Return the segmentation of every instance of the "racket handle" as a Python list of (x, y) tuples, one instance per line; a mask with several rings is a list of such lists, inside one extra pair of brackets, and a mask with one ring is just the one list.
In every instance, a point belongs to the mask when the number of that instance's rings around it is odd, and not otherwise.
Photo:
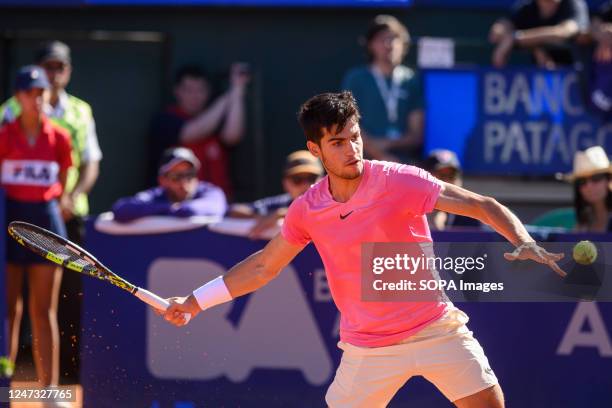
[[(138, 287), (134, 295), (144, 302), (153, 307), (161, 311), (167, 310), (169, 306), (169, 302), (155, 294), (145, 289)], [(186, 320), (185, 324), (190, 321), (191, 315), (190, 313), (185, 313), (184, 316)]]

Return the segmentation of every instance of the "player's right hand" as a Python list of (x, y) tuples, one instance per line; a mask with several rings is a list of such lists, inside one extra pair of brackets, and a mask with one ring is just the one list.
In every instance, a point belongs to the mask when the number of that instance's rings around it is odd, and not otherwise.
[[(167, 301), (171, 304), (163, 314), (164, 318), (173, 325), (180, 327), (185, 325), (198, 314), (202, 311), (201, 310), (195, 298), (191, 295), (186, 297), (176, 297), (168, 298)], [(190, 319), (186, 319), (186, 314), (190, 314)]]

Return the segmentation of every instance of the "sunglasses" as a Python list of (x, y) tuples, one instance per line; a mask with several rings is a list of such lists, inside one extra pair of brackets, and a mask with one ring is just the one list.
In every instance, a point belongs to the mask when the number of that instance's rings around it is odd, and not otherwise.
[(196, 177), (198, 173), (194, 170), (190, 171), (182, 172), (171, 173), (167, 173), (163, 176), (173, 182), (177, 182), (185, 180), (190, 180)]
[(606, 180), (608, 180), (608, 174), (604, 173), (598, 173), (600, 174), (595, 174), (589, 177), (584, 177), (576, 178), (575, 180), (575, 184), (579, 187), (585, 185), (589, 182), (596, 183)]
[(304, 184), (306, 183), (311, 184), (315, 183), (318, 178), (318, 176), (313, 174), (303, 175), (298, 175), (300, 174), (296, 175), (288, 176), (288, 179), (294, 184)]

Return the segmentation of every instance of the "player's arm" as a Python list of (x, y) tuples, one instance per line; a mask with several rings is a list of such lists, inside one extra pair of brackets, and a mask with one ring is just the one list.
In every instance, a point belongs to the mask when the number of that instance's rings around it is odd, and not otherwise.
[(196, 290), (190, 295), (186, 297), (169, 299), (170, 305), (164, 315), (165, 319), (177, 326), (183, 326), (186, 322), (183, 313), (190, 313), (194, 317), (203, 310), (252, 292), (264, 286), (277, 276), (284, 267), (301, 251), (303, 247), (291, 244), (279, 234), (274, 238), (263, 249), (251, 255), (233, 267), (223, 276), (212, 280)]
[(524, 243), (534, 241), (518, 218), (506, 207), (495, 200), (494, 198), (481, 195), (452, 184), (442, 182), (443, 186), (435, 206), (436, 209), (442, 211), (474, 218), (490, 226), (514, 245), (518, 246)]
[(441, 191), (435, 205), (435, 209), (446, 212), (466, 216), (477, 219), (483, 223), (488, 225), (518, 248), (512, 253), (505, 254), (505, 258), (509, 260), (523, 259), (531, 259), (540, 263), (547, 264), (562, 277), (566, 274), (556, 263), (564, 255), (550, 253), (538, 246), (515, 214), (506, 207), (493, 198), (481, 195), (451, 184), (443, 182)]

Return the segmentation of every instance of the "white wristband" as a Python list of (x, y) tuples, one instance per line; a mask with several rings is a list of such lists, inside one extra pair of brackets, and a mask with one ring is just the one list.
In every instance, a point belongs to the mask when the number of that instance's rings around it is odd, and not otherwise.
[(219, 276), (193, 291), (193, 295), (201, 309), (204, 310), (222, 303), (228, 302), (232, 300), (232, 297), (227, 287), (224, 282), (223, 277)]

